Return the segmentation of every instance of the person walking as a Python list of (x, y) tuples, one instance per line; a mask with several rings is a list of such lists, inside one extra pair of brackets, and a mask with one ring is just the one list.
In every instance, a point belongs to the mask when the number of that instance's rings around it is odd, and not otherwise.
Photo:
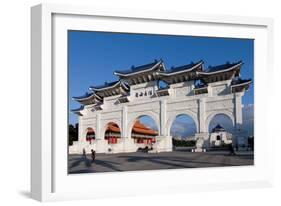
[(83, 158), (86, 158), (86, 151), (84, 147), (83, 150)]
[(230, 146), (229, 147), (230, 155), (235, 155), (235, 153), (234, 148), (232, 143), (228, 145)]
[(92, 161), (94, 161), (96, 156), (96, 152), (92, 149), (91, 148), (91, 153)]

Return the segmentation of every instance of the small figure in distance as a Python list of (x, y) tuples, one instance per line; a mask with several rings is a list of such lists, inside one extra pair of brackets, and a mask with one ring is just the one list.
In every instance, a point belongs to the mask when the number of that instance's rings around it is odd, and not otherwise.
[(83, 150), (83, 158), (86, 158), (86, 151), (84, 147)]
[(238, 144), (235, 145), (236, 151), (240, 150), (239, 149), (239, 148)]
[(96, 152), (92, 149), (91, 148), (91, 153), (92, 161), (94, 161), (95, 160)]
[(148, 153), (149, 148), (148, 147), (147, 145), (144, 150), (146, 154), (147, 153)]
[(230, 146), (229, 147), (230, 155), (235, 155), (235, 153), (234, 148), (232, 143), (228, 145)]

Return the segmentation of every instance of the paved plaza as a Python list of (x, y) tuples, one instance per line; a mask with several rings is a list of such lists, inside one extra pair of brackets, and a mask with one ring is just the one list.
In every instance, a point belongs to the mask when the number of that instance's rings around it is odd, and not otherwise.
[(81, 155), (69, 155), (69, 173), (73, 174), (78, 173), (89, 173), (104, 172), (127, 171), (154, 170), (159, 169), (193, 168), (208, 167), (240, 166), (245, 165), (254, 165), (254, 157), (253, 152), (243, 151), (239, 152), (235, 155), (230, 155), (228, 151), (212, 151), (204, 153), (195, 153), (184, 151), (174, 151), (172, 152), (165, 152), (156, 154), (150, 153), (138, 152), (130, 153), (108, 154), (97, 154), (95, 161), (92, 161), (90, 154), (85, 157)]

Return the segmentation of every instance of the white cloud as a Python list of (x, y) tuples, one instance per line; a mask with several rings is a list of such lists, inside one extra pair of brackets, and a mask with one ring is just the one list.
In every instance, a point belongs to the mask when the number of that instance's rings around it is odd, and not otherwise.
[(172, 136), (174, 137), (177, 136), (185, 137), (189, 136), (194, 135), (196, 131), (196, 127), (194, 123), (188, 123), (179, 121), (175, 121), (172, 125), (171, 127), (171, 131), (170, 131)]

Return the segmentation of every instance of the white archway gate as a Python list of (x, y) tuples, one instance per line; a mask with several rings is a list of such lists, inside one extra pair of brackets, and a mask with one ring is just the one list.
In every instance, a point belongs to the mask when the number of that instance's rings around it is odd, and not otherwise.
[[(120, 128), (123, 147), (119, 147), (119, 151), (115, 152), (131, 152), (136, 150), (138, 148), (132, 144), (134, 144), (131, 138), (131, 133), (133, 126), (138, 118), (144, 116), (148, 116), (152, 118), (156, 124), (159, 131), (159, 141), (166, 138), (171, 140), (170, 131), (173, 121), (180, 115), (186, 115), (192, 118), (196, 126), (196, 137), (206, 142), (209, 136), (208, 129), (210, 122), (215, 115), (220, 114), (228, 115), (236, 129), (236, 125), (241, 124), (242, 106), (241, 102), (237, 105), (236, 100), (241, 101), (241, 97), (237, 99), (235, 94), (227, 94), (229, 95), (220, 96), (215, 98), (204, 95), (182, 97), (177, 99), (168, 99), (164, 97), (142, 102), (134, 102), (122, 105), (123, 104), (116, 105), (114, 109), (108, 109), (106, 112), (102, 110), (97, 112), (91, 119), (92, 124), (86, 124), (80, 116), (82, 124), (79, 126), (89, 127), (89, 125), (95, 125), (96, 136), (98, 144), (102, 145), (100, 151), (98, 148), (96, 152), (107, 152), (107, 144), (104, 138), (105, 129), (110, 122), (116, 123)], [(162, 147), (160, 151), (171, 151), (172, 146), (170, 142), (170, 145), (166, 145), (166, 149)], [(203, 143), (201, 146), (205, 147), (208, 145)]]
[[(113, 122), (119, 125), (122, 140), (120, 145), (116, 146), (114, 152), (129, 152), (136, 151), (137, 147), (131, 137), (131, 132), (136, 119), (142, 116), (148, 116), (152, 118), (157, 125), (159, 131), (159, 135), (154, 148), (159, 151), (171, 151), (172, 147), (172, 143), (170, 133), (171, 126), (176, 117), (183, 114), (190, 116), (194, 121), (196, 125), (197, 151), (202, 151), (202, 147), (208, 147), (208, 140), (209, 136), (208, 129), (211, 119), (217, 114), (226, 114), (231, 120), (236, 132), (241, 129), (242, 121), (242, 98), (245, 92), (249, 87), (251, 80), (234, 79), (239, 76), (242, 61), (232, 64), (228, 63), (212, 68), (207, 71), (203, 71), (202, 65), (202, 61), (179, 67), (167, 72), (162, 60), (150, 64), (144, 65), (139, 68), (123, 72), (114, 72), (119, 77), (118, 81), (107, 83), (102, 86), (90, 88), (93, 92), (85, 96), (73, 98), (84, 105), (81, 109), (73, 110), (74, 113), (78, 114), (79, 126), (79, 141), (76, 145), (76, 150), (82, 151), (85, 146), (85, 129), (88, 127), (94, 128), (96, 133), (96, 143), (95, 148), (97, 152), (108, 152), (108, 146), (104, 136), (106, 126), (109, 122)], [(167, 88), (161, 88), (158, 83), (159, 80), (167, 82)], [(196, 84), (197, 79), (200, 83)]]

